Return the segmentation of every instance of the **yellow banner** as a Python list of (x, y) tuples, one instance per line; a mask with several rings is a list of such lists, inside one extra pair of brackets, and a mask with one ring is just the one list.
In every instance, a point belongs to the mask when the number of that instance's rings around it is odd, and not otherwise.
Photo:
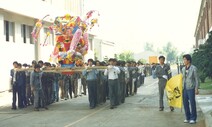
[(182, 108), (182, 74), (180, 74), (175, 76), (174, 76), (168, 81), (166, 85), (166, 89), (168, 100), (169, 105), (174, 107), (181, 108)]

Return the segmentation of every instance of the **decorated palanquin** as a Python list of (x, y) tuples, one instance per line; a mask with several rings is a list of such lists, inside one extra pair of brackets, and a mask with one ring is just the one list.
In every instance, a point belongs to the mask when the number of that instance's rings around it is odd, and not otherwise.
[[(86, 53), (87, 55), (89, 40), (87, 31), (92, 29), (92, 28), (96, 23), (97, 25), (99, 13), (96, 11), (92, 10), (87, 13), (85, 18), (83, 20), (78, 16), (72, 16), (68, 14), (64, 16), (60, 16), (56, 17), (53, 24), (49, 28), (49, 32), (45, 33), (47, 38), (51, 32), (54, 31), (56, 36), (55, 39), (56, 43), (53, 51), (51, 55), (50, 56), (50, 60), (53, 62), (60, 63), (61, 67), (73, 67), (76, 65), (81, 65), (83, 62), (83, 58)], [(39, 32), (42, 27), (43, 23), (42, 21), (44, 18), (43, 19), (38, 21), (35, 26), (32, 33), (34, 40), (37, 40)], [(45, 41), (44, 44), (46, 43)]]

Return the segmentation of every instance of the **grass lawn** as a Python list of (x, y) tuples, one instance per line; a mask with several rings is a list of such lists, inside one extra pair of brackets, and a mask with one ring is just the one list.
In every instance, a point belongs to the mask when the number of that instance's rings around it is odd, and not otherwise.
[(208, 79), (208, 77), (205, 81), (205, 83), (200, 83), (200, 89), (211, 90), (212, 90), (212, 79)]

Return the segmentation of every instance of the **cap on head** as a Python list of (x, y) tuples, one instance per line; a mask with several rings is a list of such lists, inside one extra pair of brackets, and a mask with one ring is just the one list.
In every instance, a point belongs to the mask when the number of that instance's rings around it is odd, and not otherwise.
[(163, 56), (159, 56), (159, 61), (161, 59), (165, 60), (165, 57)]
[(112, 62), (116, 61), (114, 60), (116, 59), (111, 58), (107, 61)]
[(93, 59), (88, 59), (88, 62), (92, 62), (93, 63), (94, 62)]
[(44, 63), (41, 59), (40, 61), (39, 59), (38, 64), (43, 64)]
[(13, 65), (16, 64), (18, 65), (18, 63), (19, 62), (15, 61), (14, 60)]
[(27, 67), (28, 66), (25, 62), (23, 65), (23, 67)]
[(33, 59), (32, 64), (36, 64), (38, 63), (34, 60)]
[(37, 64), (34, 66), (34, 69), (40, 68), (40, 66), (41, 65)]

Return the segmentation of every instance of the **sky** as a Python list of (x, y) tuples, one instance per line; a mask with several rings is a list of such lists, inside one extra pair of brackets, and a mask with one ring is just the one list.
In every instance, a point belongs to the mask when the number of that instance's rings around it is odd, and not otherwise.
[(154, 44), (154, 49), (161, 49), (167, 42), (171, 42), (175, 48), (176, 47), (179, 52), (189, 53), (195, 43), (194, 34), (200, 8), (201, 0), (85, 0), (85, 13), (89, 10), (98, 10), (100, 13), (99, 23), (99, 27), (93, 30), (98, 34), (98, 37), (109, 41), (115, 42), (116, 46), (116, 51), (120, 52), (128, 50), (138, 53), (144, 51), (144, 44), (147, 42)]

